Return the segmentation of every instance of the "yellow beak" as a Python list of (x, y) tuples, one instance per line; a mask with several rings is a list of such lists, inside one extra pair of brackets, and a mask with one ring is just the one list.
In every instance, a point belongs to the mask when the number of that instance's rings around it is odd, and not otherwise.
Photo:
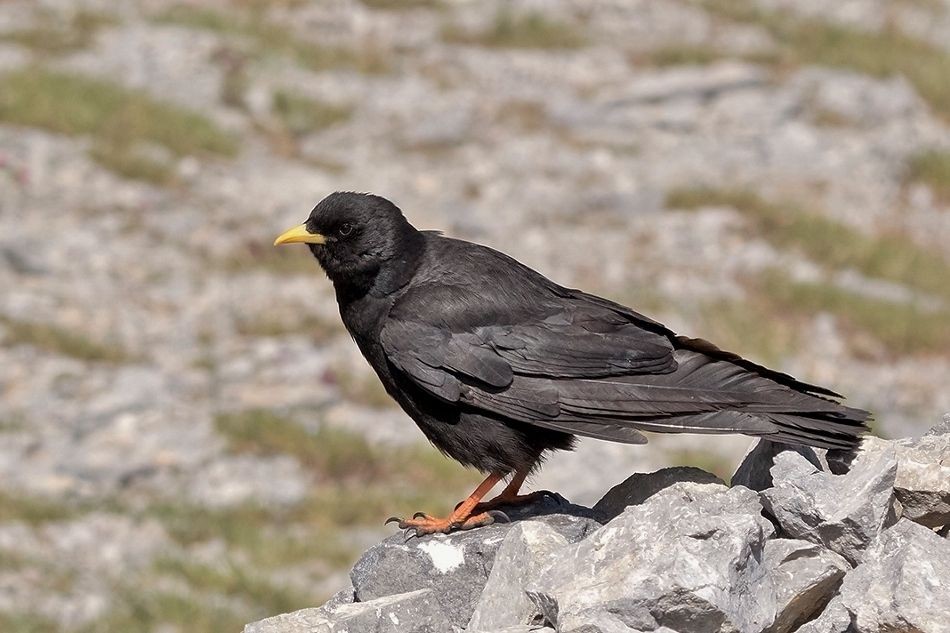
[(275, 239), (274, 246), (291, 243), (325, 244), (326, 240), (324, 236), (318, 233), (312, 233), (308, 231), (305, 224), (302, 224), (286, 231)]

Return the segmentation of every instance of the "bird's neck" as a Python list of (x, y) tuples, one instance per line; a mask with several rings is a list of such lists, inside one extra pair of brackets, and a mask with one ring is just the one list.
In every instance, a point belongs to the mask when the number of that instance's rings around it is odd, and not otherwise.
[(397, 292), (411, 280), (417, 269), (425, 251), (425, 239), (423, 234), (407, 224), (404, 230), (399, 232), (396, 237), (393, 252), (398, 254), (392, 258), (357, 271), (349, 270), (346, 275), (335, 279), (331, 276), (335, 288), (338, 301), (342, 306), (358, 301), (368, 296), (380, 298), (387, 297)]

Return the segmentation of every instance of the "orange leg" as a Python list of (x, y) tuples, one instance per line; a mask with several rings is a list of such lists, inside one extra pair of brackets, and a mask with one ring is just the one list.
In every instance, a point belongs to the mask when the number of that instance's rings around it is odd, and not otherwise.
[(402, 519), (395, 517), (388, 519), (385, 523), (397, 522), (400, 529), (415, 530), (415, 535), (419, 536), (435, 533), (448, 533), (455, 530), (465, 530), (490, 524), (494, 522), (494, 517), (487, 512), (472, 513), (481, 500), (504, 475), (493, 472), (480, 484), (472, 494), (459, 504), (449, 516), (444, 518), (435, 518), (418, 512), (410, 519)]
[(539, 491), (522, 495), (519, 491), (525, 480), (531, 468), (526, 468), (516, 472), (509, 483), (501, 493), (492, 499), (478, 504), (473, 511), (478, 512), (482, 512), (494, 509), (500, 506), (513, 506), (526, 504), (547, 496), (551, 496), (553, 494), (546, 491)]

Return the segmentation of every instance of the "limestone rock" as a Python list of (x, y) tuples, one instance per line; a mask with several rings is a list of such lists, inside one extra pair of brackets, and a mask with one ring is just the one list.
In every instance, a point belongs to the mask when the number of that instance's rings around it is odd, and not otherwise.
[(819, 617), (800, 628), (800, 633), (875, 633), (887, 631), (913, 631), (921, 633), (947, 633), (950, 629), (947, 607), (950, 594), (950, 542), (927, 528), (908, 520), (900, 520), (897, 524), (886, 530), (868, 551), (863, 563), (846, 576), (837, 595)]
[(760, 595), (770, 595), (775, 607), (775, 617), (771, 625), (764, 630), (768, 633), (784, 633), (795, 630), (797, 626), (811, 618), (822, 609), (832, 597), (845, 574), (851, 567), (844, 558), (820, 546), (806, 541), (787, 539), (775, 539), (766, 542), (762, 565), (766, 569), (767, 581), (761, 585)]
[(593, 509), (601, 519), (608, 521), (622, 513), (626, 507), (641, 504), (656, 493), (678, 482), (691, 482), (703, 484), (723, 484), (722, 480), (716, 476), (696, 467), (672, 467), (662, 469), (652, 473), (635, 473), (609, 490), (597, 503)]
[(887, 451), (894, 451), (897, 462), (897, 470), (894, 486), (895, 494), (902, 507), (902, 516), (929, 527), (939, 527), (950, 523), (950, 433), (940, 432), (945, 422), (919, 438), (908, 438), (891, 441), (868, 437), (851, 460), (831, 460), (830, 465), (838, 471), (848, 466), (854, 467), (874, 461)]
[[(420, 589), (428, 589), (452, 622), (465, 623), (471, 618), (476, 604), (492, 569), (496, 554), (514, 523), (503, 523), (472, 530), (405, 540), (402, 534), (394, 535), (366, 552), (350, 572), (355, 601), (363, 602)], [(524, 508), (509, 511), (512, 520), (528, 515), (543, 523), (568, 542), (578, 541), (601, 525), (590, 517), (590, 509), (564, 503), (549, 498)]]
[(306, 609), (266, 619), (246, 626), (243, 633), (355, 633), (361, 631), (372, 631), (376, 633), (438, 633), (452, 631), (451, 624), (430, 590), (418, 590), (359, 603), (328, 605), (323, 607)]
[(772, 609), (755, 598), (760, 573), (757, 562), (762, 559), (765, 542), (773, 533), (773, 526), (763, 517), (756, 493), (744, 488), (727, 488), (723, 485), (680, 482), (661, 491), (639, 506), (631, 507), (583, 541), (560, 551), (556, 561), (527, 589), (547, 620), (563, 632), (588, 627), (584, 631), (655, 630), (665, 627), (675, 630), (704, 631), (760, 630), (772, 621)]
[(760, 438), (752, 447), (746, 455), (731, 479), (731, 485), (741, 485), (756, 491), (761, 491), (771, 487), (773, 483), (771, 471), (776, 456), (783, 452), (790, 451), (801, 455), (818, 469), (822, 469), (820, 461), (813, 448), (787, 445)]
[(822, 472), (797, 453), (785, 452), (777, 455), (772, 472), (774, 486), (761, 492), (764, 507), (775, 519), (783, 532), (789, 536), (815, 542), (842, 555), (854, 566), (862, 559), (863, 551), (881, 532), (896, 519), (893, 488), (898, 465), (892, 450), (881, 454), (876, 460), (855, 465), (849, 473), (837, 476)]
[(504, 626), (529, 623), (541, 616), (535, 603), (529, 599), (525, 591), (526, 584), (537, 577), (542, 569), (552, 564), (560, 554), (569, 544), (566, 538), (544, 523), (533, 521), (526, 521), (509, 530), (495, 557), (495, 563), (468, 626), (471, 631), (495, 631)]

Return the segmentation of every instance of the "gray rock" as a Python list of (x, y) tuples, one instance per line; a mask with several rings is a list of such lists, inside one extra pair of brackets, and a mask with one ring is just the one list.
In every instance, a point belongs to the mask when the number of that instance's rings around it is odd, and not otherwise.
[[(950, 434), (929, 432), (921, 438), (909, 438), (891, 441), (872, 437), (866, 438), (858, 452), (849, 459), (836, 459), (831, 462), (839, 470), (848, 465), (852, 467), (873, 462), (886, 452), (893, 451), (897, 461), (897, 470), (894, 486), (895, 495), (902, 507), (902, 516), (932, 528), (950, 524)], [(940, 424), (930, 431), (940, 430)]]
[[(491, 571), (496, 554), (507, 534), (517, 523), (501, 523), (474, 530), (411, 539), (406, 543), (402, 534), (394, 535), (366, 552), (356, 564), (351, 572), (355, 601), (362, 602), (418, 589), (431, 589), (433, 597), (453, 623), (468, 623)], [(601, 525), (590, 517), (589, 509), (547, 498), (532, 505), (511, 510), (508, 515), (514, 520), (529, 516), (543, 523), (570, 543), (580, 540)]]
[(452, 630), (452, 626), (430, 590), (419, 590), (396, 595), (388, 596), (365, 602), (306, 609), (270, 618), (246, 625), (243, 633), (355, 633), (365, 631), (377, 633), (445, 633)]
[(787, 539), (774, 539), (766, 542), (762, 564), (767, 570), (767, 581), (760, 587), (760, 595), (771, 595), (775, 605), (775, 620), (765, 629), (765, 633), (784, 633), (795, 630), (797, 626), (813, 617), (828, 603), (844, 576), (851, 568), (844, 558), (828, 550), (807, 541)]
[(882, 530), (896, 520), (893, 487), (898, 465), (892, 450), (867, 463), (856, 464), (848, 474), (837, 476), (819, 471), (800, 454), (789, 452), (779, 454), (772, 469), (774, 486), (760, 493), (766, 510), (774, 517), (783, 532), (789, 536), (815, 542), (844, 556), (853, 565), (861, 561), (863, 552)]
[(678, 482), (690, 482), (702, 484), (724, 484), (719, 477), (695, 467), (669, 467), (650, 473), (635, 473), (619, 484), (610, 489), (597, 503), (593, 509), (602, 520), (609, 521), (623, 512), (628, 506), (639, 505), (658, 492)]
[(840, 592), (818, 618), (798, 629), (800, 633), (866, 633), (886, 631), (912, 631), (922, 633), (947, 633), (950, 629), (950, 620), (947, 616), (947, 605), (950, 594), (950, 542), (925, 527), (908, 520), (901, 520), (883, 533), (868, 551), (864, 562), (847, 575), (841, 585)]
[(590, 631), (657, 630), (663, 627), (674, 630), (707, 631), (761, 630), (773, 620), (773, 606), (758, 600), (756, 590), (762, 575), (759, 564), (766, 540), (773, 534), (773, 527), (762, 515), (757, 494), (743, 487), (727, 488), (723, 485), (679, 482), (661, 491), (639, 506), (631, 507), (583, 541), (560, 551), (556, 561), (527, 589), (546, 619), (560, 631), (586, 630)]
[(944, 435), (950, 435), (950, 411), (944, 415), (942, 421), (927, 431), (924, 435), (924, 437)]
[(776, 455), (786, 451), (791, 451), (801, 455), (818, 469), (822, 469), (821, 463), (814, 450), (809, 447), (794, 446), (773, 442), (765, 439), (761, 439), (756, 442), (745, 456), (731, 479), (731, 485), (741, 485), (756, 491), (761, 491), (773, 486), (771, 471)]
[(470, 631), (493, 631), (509, 625), (521, 625), (533, 622), (541, 615), (535, 603), (528, 598), (524, 590), (525, 586), (536, 578), (542, 569), (552, 564), (561, 551), (568, 546), (568, 541), (545, 523), (527, 520), (510, 529), (496, 555), (495, 562), (468, 626)]

